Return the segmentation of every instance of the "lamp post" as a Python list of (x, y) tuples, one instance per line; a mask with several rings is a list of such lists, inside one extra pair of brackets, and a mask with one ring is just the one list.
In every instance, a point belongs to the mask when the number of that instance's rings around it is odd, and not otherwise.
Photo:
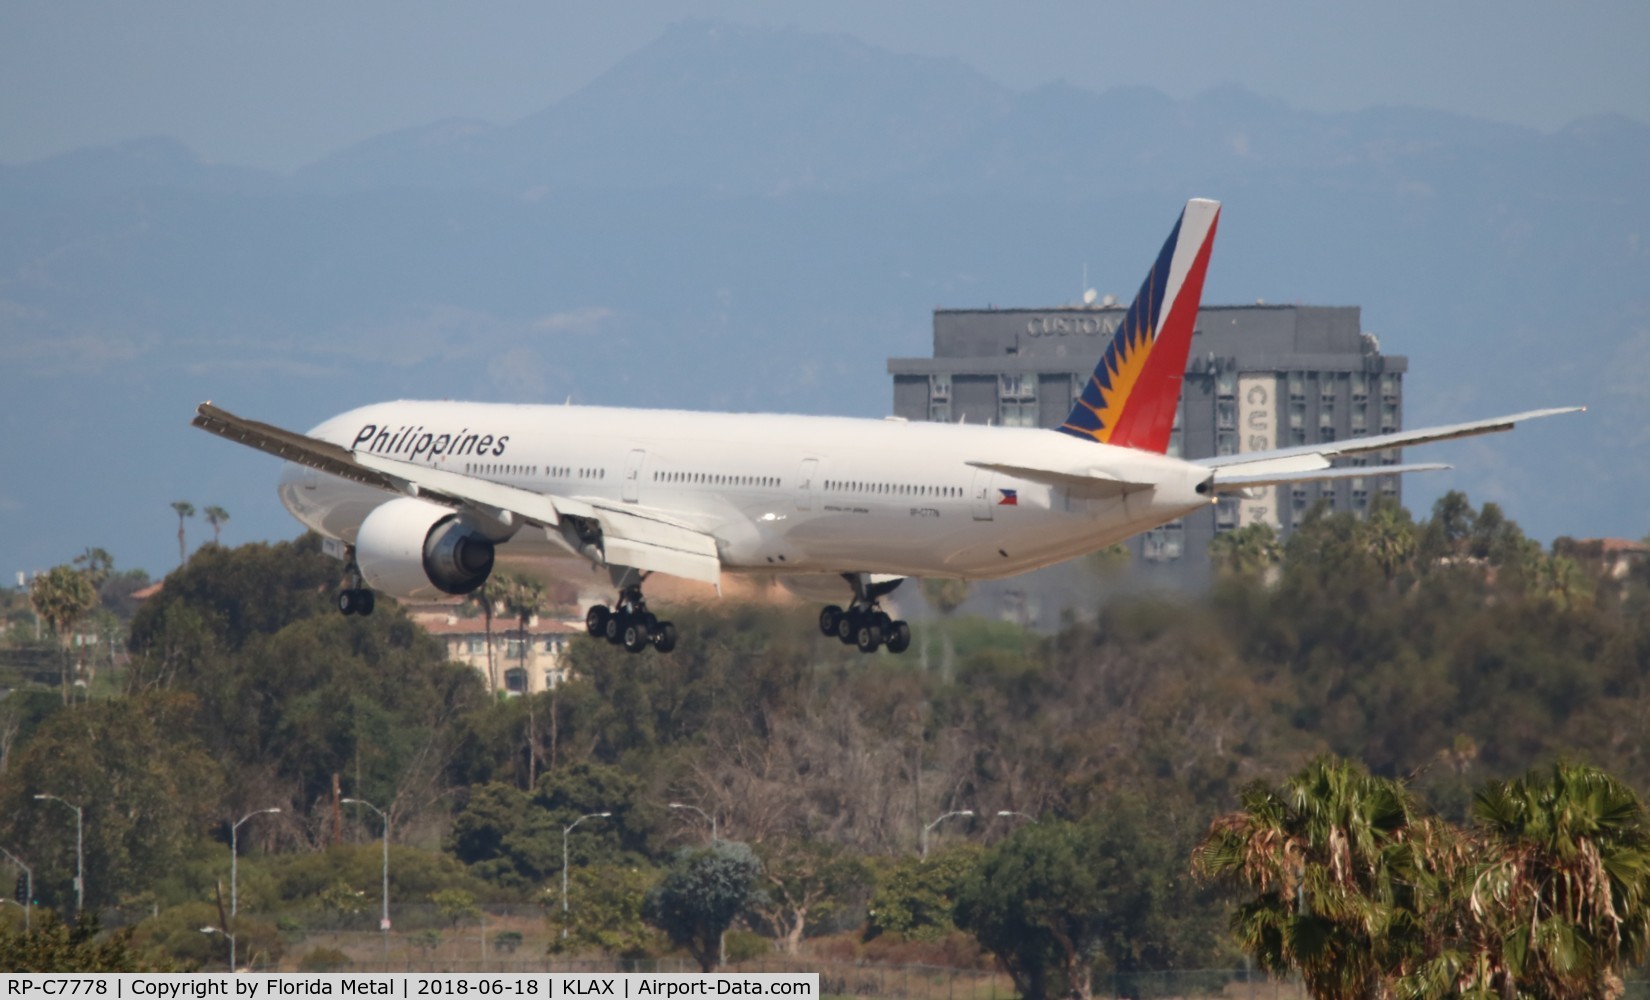
[(929, 835), (931, 830), (941, 822), (949, 818), (957, 816), (966, 816), (971, 817), (975, 815), (974, 811), (970, 809), (953, 811), (943, 814), (924, 827), (922, 831), (920, 850), (922, 858), (926, 859), (928, 855)]
[(386, 813), (370, 802), (357, 798), (342, 798), (341, 803), (363, 805), (377, 813), (383, 820), (381, 881), (381, 914), (380, 929), (386, 936), (391, 928), (388, 906), (388, 836), (390, 821)]
[(37, 800), (55, 800), (74, 810), (76, 817), (76, 875), (75, 879), (76, 905), (75, 915), (77, 920), (83, 910), (84, 894), (83, 808), (58, 796), (44, 793), (33, 796)]
[(1037, 822), (1037, 818), (1030, 814), (1021, 811), (1009, 810), (1000, 810), (995, 814), (999, 817), (1021, 817), (1034, 824)]
[(24, 873), (25, 883), (25, 898), (21, 905), (25, 911), (25, 932), (30, 931), (32, 923), (32, 904), (33, 894), (32, 869), (24, 863), (16, 856), (0, 846), (0, 854), (9, 860)]
[(568, 867), (569, 863), (568, 838), (573, 829), (585, 820), (592, 818), (605, 818), (610, 816), (611, 812), (599, 812), (581, 816), (570, 824), (564, 827), (563, 836), (563, 862), (561, 876), (561, 894), (562, 924), (561, 937), (565, 940), (568, 936)]
[(205, 934), (220, 934), (228, 939), (230, 947), (230, 974), (238, 972), (237, 959), (237, 944), (235, 935), (224, 929), (208, 926), (200, 928), (201, 932)]
[(670, 809), (677, 810), (687, 809), (697, 813), (708, 821), (710, 825), (712, 842), (719, 840), (717, 819), (714, 814), (708, 813), (701, 808), (690, 804), (678, 802), (672, 802), (668, 804)]
[(232, 862), (231, 869), (231, 905), (230, 916), (235, 917), (238, 912), (238, 832), (239, 826), (245, 823), (255, 816), (265, 814), (281, 813), (281, 808), (273, 807), (248, 813), (238, 821), (232, 824), (231, 833)]
[[(708, 813), (701, 808), (690, 804), (678, 802), (672, 802), (668, 804), (670, 809), (677, 810), (686, 809), (697, 813), (709, 821), (711, 832), (711, 841), (713, 845), (719, 840), (716, 816), (712, 813)], [(718, 962), (719, 966), (726, 966), (725, 929), (719, 936), (719, 947)]]

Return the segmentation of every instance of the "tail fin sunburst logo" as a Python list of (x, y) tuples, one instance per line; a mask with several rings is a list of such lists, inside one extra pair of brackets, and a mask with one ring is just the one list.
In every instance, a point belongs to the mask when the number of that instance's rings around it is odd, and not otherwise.
[(1064, 424), (1057, 430), (1075, 437), (1161, 453), (1166, 451), (1178, 404), (1186, 362), (1219, 213), (1220, 203), (1204, 199), (1189, 200), (1127, 313)]

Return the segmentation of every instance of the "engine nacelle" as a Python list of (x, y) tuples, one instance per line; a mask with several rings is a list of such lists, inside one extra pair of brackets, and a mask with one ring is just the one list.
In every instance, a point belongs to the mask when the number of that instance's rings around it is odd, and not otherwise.
[(495, 542), (501, 540), (464, 515), (425, 500), (408, 497), (388, 501), (370, 512), (361, 525), (355, 541), (355, 561), (366, 583), (374, 589), (401, 598), (425, 599), (470, 593), (482, 585), (494, 568)]

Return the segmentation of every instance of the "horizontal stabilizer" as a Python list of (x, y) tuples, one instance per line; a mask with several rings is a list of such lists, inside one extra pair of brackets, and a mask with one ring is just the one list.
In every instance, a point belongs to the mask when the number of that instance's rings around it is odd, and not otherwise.
[(1300, 482), (1324, 481), (1415, 472), (1447, 470), (1452, 466), (1435, 463), (1401, 465), (1331, 468), (1290, 471), (1276, 470), (1269, 472), (1252, 471), (1246, 466), (1217, 469), (1212, 479), (1212, 488), (1215, 493), (1237, 492), (1248, 489)]

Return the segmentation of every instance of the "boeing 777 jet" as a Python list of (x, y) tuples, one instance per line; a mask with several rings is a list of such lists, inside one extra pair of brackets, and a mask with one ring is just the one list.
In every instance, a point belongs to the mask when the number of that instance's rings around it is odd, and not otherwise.
[[(1220, 209), (1215, 200), (1189, 200), (1070, 415), (1056, 430), (840, 418), (444, 401), (394, 401), (351, 409), (302, 434), (236, 416), (208, 402), (198, 407), (193, 425), (288, 460), (278, 495), (297, 520), (326, 537), (347, 566), (337, 605), (344, 614), (371, 614), (376, 590), (399, 598), (426, 599), (473, 592), (490, 576), (499, 550), (531, 557), (583, 559), (608, 569), (617, 597), (587, 611), (588, 631), (633, 651), (673, 649), (677, 629), (648, 610), (643, 584), (655, 572), (719, 585), (724, 573), (777, 576), (806, 593), (834, 586), (842, 596), (819, 614), (820, 629), (866, 652), (907, 649), (910, 626), (885, 614), (879, 601), (909, 577), (994, 578), (1018, 574), (1092, 552), (1251, 488), (1367, 474), (1367, 469), (1333, 467), (1340, 457), (1510, 429), (1516, 422), (1580, 408), (1547, 409), (1467, 423), (1191, 461), (1166, 455)], [(1381, 475), (1445, 467), (1432, 464), (1382, 466)]]

